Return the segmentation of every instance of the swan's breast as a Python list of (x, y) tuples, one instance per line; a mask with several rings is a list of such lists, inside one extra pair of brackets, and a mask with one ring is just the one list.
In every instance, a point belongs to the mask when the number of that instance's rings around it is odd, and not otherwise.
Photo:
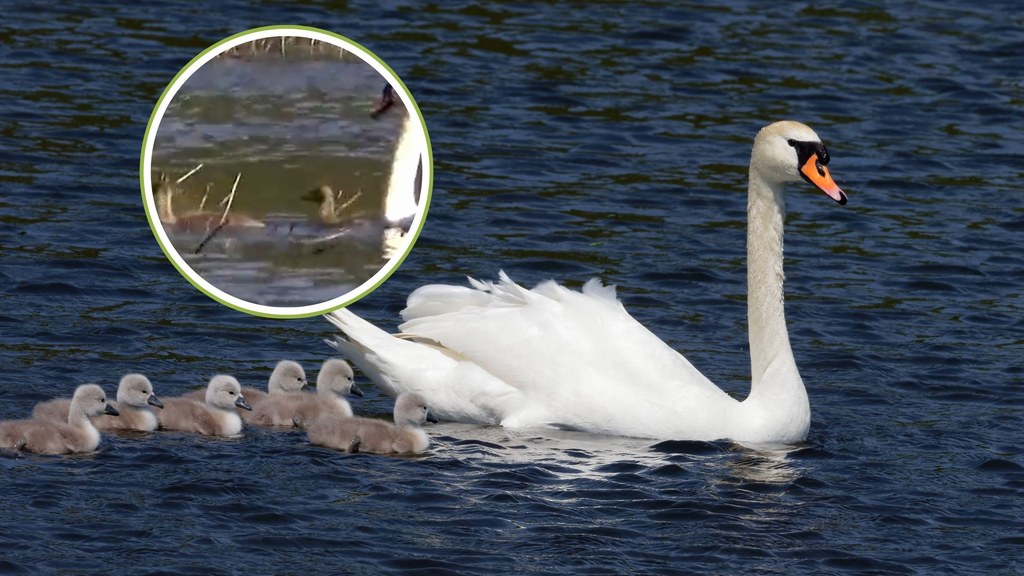
[(238, 436), (241, 432), (243, 423), (241, 418), (237, 412), (224, 410), (215, 410), (217, 417), (220, 422), (221, 435), (226, 436)]

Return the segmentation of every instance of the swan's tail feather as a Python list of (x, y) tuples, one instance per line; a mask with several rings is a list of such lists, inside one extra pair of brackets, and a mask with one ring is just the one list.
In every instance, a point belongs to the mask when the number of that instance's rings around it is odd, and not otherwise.
[(343, 354), (350, 360), (372, 381), (379, 386), (389, 395), (396, 396), (403, 391), (396, 386), (395, 370), (388, 358), (396, 343), (405, 343), (346, 309), (341, 309), (324, 315), (327, 320), (341, 331), (343, 336), (338, 336), (333, 339), (325, 339), (326, 343)]

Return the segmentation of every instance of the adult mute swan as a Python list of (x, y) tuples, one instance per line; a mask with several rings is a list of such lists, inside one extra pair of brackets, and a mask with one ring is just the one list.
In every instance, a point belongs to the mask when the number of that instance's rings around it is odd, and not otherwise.
[(548, 281), (528, 291), (501, 273), (499, 283), (470, 281), (472, 288), (432, 284), (418, 289), (409, 296), (400, 335), (393, 337), (344, 309), (326, 315), (345, 335), (330, 343), (348, 356), (367, 376), (392, 396), (408, 391), (422, 394), (438, 418), (512, 427), (555, 426), (601, 433), (661, 439), (730, 440), (755, 443), (791, 443), (805, 440), (810, 422), (810, 404), (790, 346), (783, 305), (783, 232), (786, 184), (805, 179), (841, 205), (848, 200), (826, 169), (829, 159), (825, 146), (808, 126), (787, 120), (764, 127), (755, 137), (749, 170), (747, 256), (748, 260), (748, 318), (752, 376), (749, 397), (739, 402), (712, 383), (679, 354), (630, 316), (616, 297), (613, 289), (592, 278), (579, 293)]
[(384, 218), (391, 226), (408, 230), (416, 213), (422, 179), (422, 163), (423, 153), (421, 149), (422, 138), (411, 114), (398, 94), (390, 84), (386, 84), (371, 114), (371, 118), (377, 119), (397, 106), (403, 116), (402, 124), (398, 142), (394, 153), (384, 205)]

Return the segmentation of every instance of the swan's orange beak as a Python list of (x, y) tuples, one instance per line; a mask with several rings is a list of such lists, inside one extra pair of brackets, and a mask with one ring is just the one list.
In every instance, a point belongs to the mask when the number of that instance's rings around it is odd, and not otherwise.
[(800, 169), (801, 174), (806, 180), (814, 185), (835, 201), (842, 205), (847, 204), (847, 196), (834, 181), (827, 167), (820, 163), (818, 156), (812, 153)]

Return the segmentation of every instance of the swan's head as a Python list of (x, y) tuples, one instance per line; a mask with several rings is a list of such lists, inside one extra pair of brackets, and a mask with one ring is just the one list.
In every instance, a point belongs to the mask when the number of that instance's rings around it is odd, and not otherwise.
[[(373, 110), (369, 116), (375, 120), (394, 107), (396, 104), (401, 105), (402, 101), (395, 90), (390, 84), (386, 84)], [(404, 106), (399, 107), (404, 108)]]
[(834, 181), (827, 167), (829, 156), (827, 149), (812, 129), (801, 123), (794, 121), (780, 121), (762, 128), (755, 139), (751, 161), (751, 170), (758, 172), (761, 177), (781, 183), (803, 180), (809, 182), (840, 204), (846, 204), (847, 196)]
[(302, 200), (321, 203), (330, 201), (334, 199), (334, 193), (329, 186), (324, 185), (318, 188), (307, 191), (301, 198)]

